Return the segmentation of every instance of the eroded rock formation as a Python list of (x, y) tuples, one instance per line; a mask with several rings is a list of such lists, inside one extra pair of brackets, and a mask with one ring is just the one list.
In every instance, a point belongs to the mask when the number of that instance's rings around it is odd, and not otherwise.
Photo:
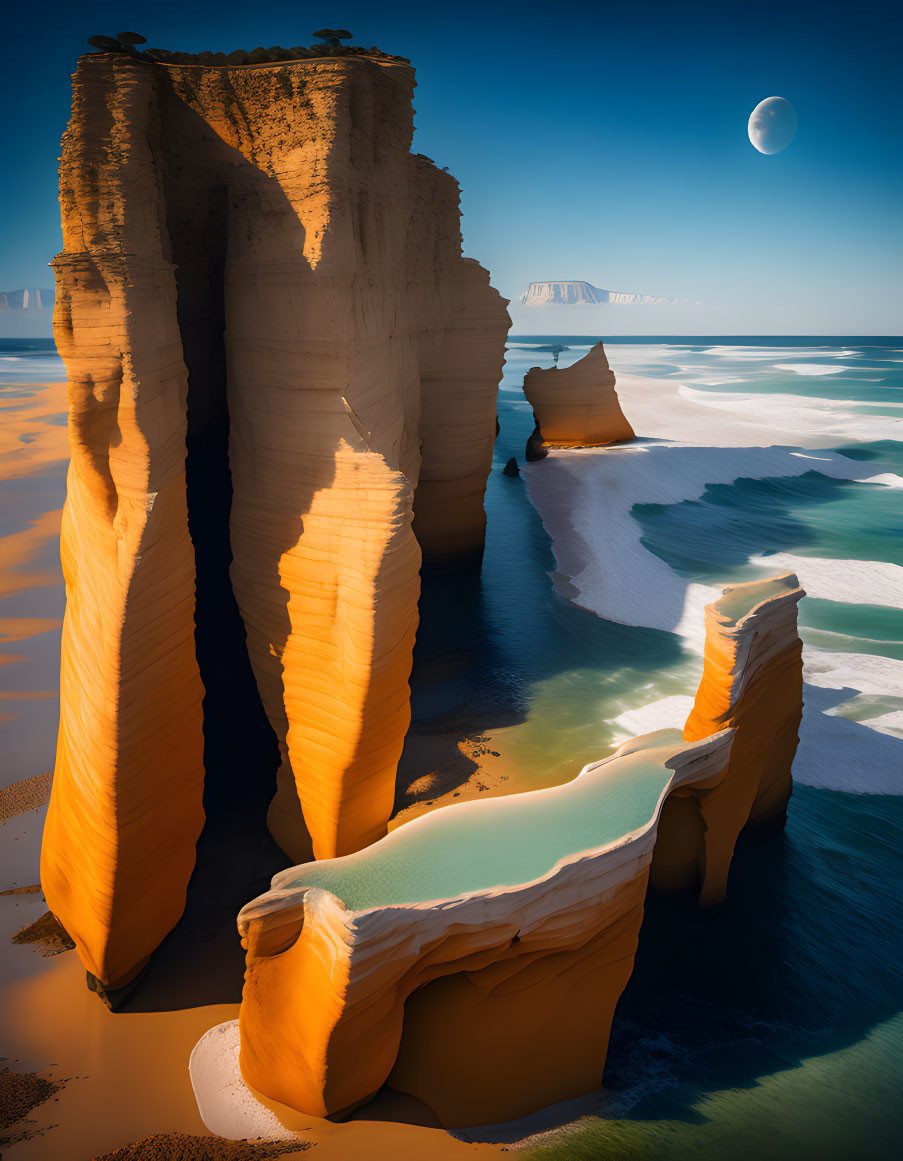
[(706, 607), (706, 634), (703, 675), (682, 736), (691, 743), (728, 727), (736, 732), (725, 777), (716, 787), (703, 791), (680, 791), (668, 804), (662, 827), (663, 841), (653, 867), (653, 884), (667, 889), (700, 882), (700, 903), (719, 903), (726, 895), (729, 866), (736, 840), (742, 830), (762, 831), (783, 825), (792, 788), (791, 769), (796, 750), (802, 711), (802, 646), (797, 627), (797, 604), (804, 594), (794, 573), (770, 579), (727, 586), (721, 599)]
[(365, 1101), (385, 1082), (428, 1103), (448, 1126), (503, 1121), (600, 1086), (613, 1010), (631, 971), (650, 870), (657, 886), (696, 889), (703, 903), (722, 894), (736, 838), (745, 825), (778, 815), (786, 802), (801, 701), (796, 605), (802, 594), (793, 576), (731, 587), (707, 612), (708, 639), (703, 680), (686, 732), (664, 731), (634, 739), (563, 787), (440, 808), (398, 828), (370, 848), (349, 857), (287, 870), (274, 878), (271, 891), (244, 907), (238, 919), (248, 963), (241, 1012), (241, 1068), (250, 1084), (268, 1097), (313, 1115), (336, 1114)]
[(610, 368), (603, 345), (600, 341), (581, 360), (566, 368), (532, 368), (524, 378), (524, 394), (533, 408), (536, 428), (527, 445), (526, 456), (529, 461), (543, 458), (549, 446), (574, 447), (601, 445), (635, 439), (635, 433), (621, 410), (615, 387), (615, 377)]
[(247, 905), (238, 917), (248, 963), (240, 1017), (242, 1072), (250, 1084), (267, 1096), (311, 1114), (338, 1114), (370, 1097), (385, 1081), (427, 1102), (449, 1126), (513, 1119), (543, 1105), (600, 1086), (613, 1008), (631, 972), (661, 800), (673, 786), (707, 784), (720, 776), (728, 759), (730, 732), (687, 745), (674, 730), (636, 740), (562, 787), (443, 808), (421, 816), (355, 856), (286, 871), (274, 879), (272, 891)]
[[(509, 319), (483, 268), (461, 257), (457, 184), (425, 158), (411, 154), (413, 70), (394, 59), (348, 56), (229, 68), (151, 65), (124, 55), (99, 54), (79, 61), (60, 171), (64, 250), (54, 263), (58, 286), (54, 332), (69, 375), (72, 464), (62, 540), (67, 589), (58, 759), (42, 857), (42, 879), (48, 903), (74, 938), (87, 969), (108, 989), (133, 977), (181, 912), (203, 814), (204, 765), (242, 764), (239, 776), (253, 781), (281, 761), (270, 821), (276, 839), (294, 858), (348, 854), (384, 834), (406, 725), (421, 557), (441, 563), (480, 555), (484, 529), (482, 499), (495, 436), (495, 401)], [(270, 745), (256, 750), (241, 731), (264, 708)]]

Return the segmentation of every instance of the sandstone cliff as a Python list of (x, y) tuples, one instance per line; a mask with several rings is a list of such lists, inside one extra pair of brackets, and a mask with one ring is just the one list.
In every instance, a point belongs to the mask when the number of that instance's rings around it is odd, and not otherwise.
[(387, 838), (352, 856), (287, 870), (274, 878), (271, 891), (244, 907), (238, 921), (248, 959), (241, 1014), (241, 1070), (250, 1084), (268, 1097), (313, 1115), (338, 1113), (366, 1100), (385, 1082), (424, 1101), (450, 1126), (507, 1120), (600, 1086), (612, 1014), (632, 967), (648, 881), (661, 888), (694, 890), (704, 904), (722, 895), (736, 840), (743, 826), (778, 816), (786, 803), (801, 706), (796, 606), (802, 594), (793, 576), (731, 587), (707, 612), (708, 645), (699, 696), (684, 735), (666, 730), (624, 743), (612, 757), (588, 766), (565, 787), (440, 808), (394, 830)]
[[(63, 534), (67, 595), (58, 758), (42, 856), (42, 879), (48, 903), (74, 938), (87, 969), (109, 988), (132, 977), (179, 915), (201, 825), (203, 784), (231, 763), (246, 780), (265, 776), (278, 746), (279, 786), (269, 817), (276, 840), (295, 858), (349, 853), (384, 834), (406, 725), (421, 557), (442, 562), (480, 555), (484, 526), (482, 500), (495, 434), (495, 398), (508, 322), (505, 305), (478, 264), (461, 258), (457, 184), (423, 157), (411, 155), (413, 71), (397, 61), (356, 56), (221, 68), (146, 64), (125, 56), (99, 54), (79, 61), (60, 171), (64, 250), (54, 263), (57, 276), (56, 337), (69, 374), (72, 465)], [(266, 711), (268, 746), (241, 735), (256, 701)]]
[(533, 408), (536, 428), (527, 446), (527, 460), (541, 459), (550, 445), (565, 447), (590, 446), (632, 440), (635, 433), (621, 410), (615, 387), (615, 377), (610, 368), (603, 345), (600, 341), (581, 360), (566, 368), (532, 368), (524, 378), (524, 394)]

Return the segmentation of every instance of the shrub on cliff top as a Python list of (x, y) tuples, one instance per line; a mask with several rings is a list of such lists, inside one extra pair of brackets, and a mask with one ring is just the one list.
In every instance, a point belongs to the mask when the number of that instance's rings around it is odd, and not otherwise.
[(312, 35), (320, 37), (320, 42), (309, 47), (295, 46), (286, 49), (280, 46), (258, 47), (248, 51), (239, 48), (227, 54), (208, 50), (192, 53), (155, 48), (140, 51), (137, 46), (146, 43), (145, 37), (133, 32), (118, 33), (116, 38), (99, 35), (90, 37), (86, 42), (100, 53), (119, 53), (150, 63), (215, 66), (271, 63), (336, 56), (373, 56), (389, 60), (406, 61), (402, 58), (384, 52), (375, 46), (367, 48), (342, 44), (341, 41), (350, 39), (352, 34), (346, 29), (320, 29)]
[(314, 36), (326, 42), (330, 47), (335, 48), (340, 47), (340, 41), (351, 39), (352, 33), (344, 29), (331, 29), (325, 28), (313, 32)]

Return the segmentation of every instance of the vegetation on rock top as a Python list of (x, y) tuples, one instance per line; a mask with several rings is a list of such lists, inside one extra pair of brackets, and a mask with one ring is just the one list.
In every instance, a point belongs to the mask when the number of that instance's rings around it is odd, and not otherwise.
[(273, 46), (267, 48), (260, 46), (248, 51), (239, 48), (229, 53), (206, 51), (190, 53), (157, 48), (142, 50), (138, 46), (146, 43), (146, 38), (134, 32), (117, 33), (116, 38), (99, 35), (91, 36), (86, 42), (100, 54), (113, 52), (134, 57), (147, 63), (158, 63), (188, 65), (225, 66), (281, 62), (337, 56), (375, 56), (383, 59), (408, 62), (404, 58), (385, 53), (374, 45), (369, 48), (341, 44), (342, 40), (349, 40), (353, 34), (344, 29), (324, 29), (312, 33), (321, 41), (311, 46), (298, 45), (288, 48)]

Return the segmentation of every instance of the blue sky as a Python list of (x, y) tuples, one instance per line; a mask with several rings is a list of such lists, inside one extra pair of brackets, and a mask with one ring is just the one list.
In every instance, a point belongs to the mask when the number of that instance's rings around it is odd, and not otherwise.
[[(601, 287), (702, 301), (694, 311), (646, 318), (655, 333), (901, 333), (903, 329), (903, 104), (895, 57), (903, 27), (898, 4), (676, 3), (550, 5), (351, 3), (220, 5), (209, 1), (92, 3), (89, 14), (52, 2), (22, 5), (4, 19), (7, 46), (0, 91), (6, 164), (0, 190), (0, 289), (50, 284), (46, 263), (60, 248), (55, 174), (59, 139), (68, 115), (70, 74), (87, 35), (133, 28), (161, 47), (196, 51), (310, 42), (309, 32), (324, 24), (346, 26), (356, 42), (409, 56), (417, 69), (415, 148), (449, 169), (462, 182), (465, 250), (489, 268), (500, 291), (515, 299), (532, 279), (583, 278)], [(771, 95), (785, 96), (797, 108), (799, 134), (784, 153), (765, 157), (750, 146), (745, 127), (754, 104)]]

